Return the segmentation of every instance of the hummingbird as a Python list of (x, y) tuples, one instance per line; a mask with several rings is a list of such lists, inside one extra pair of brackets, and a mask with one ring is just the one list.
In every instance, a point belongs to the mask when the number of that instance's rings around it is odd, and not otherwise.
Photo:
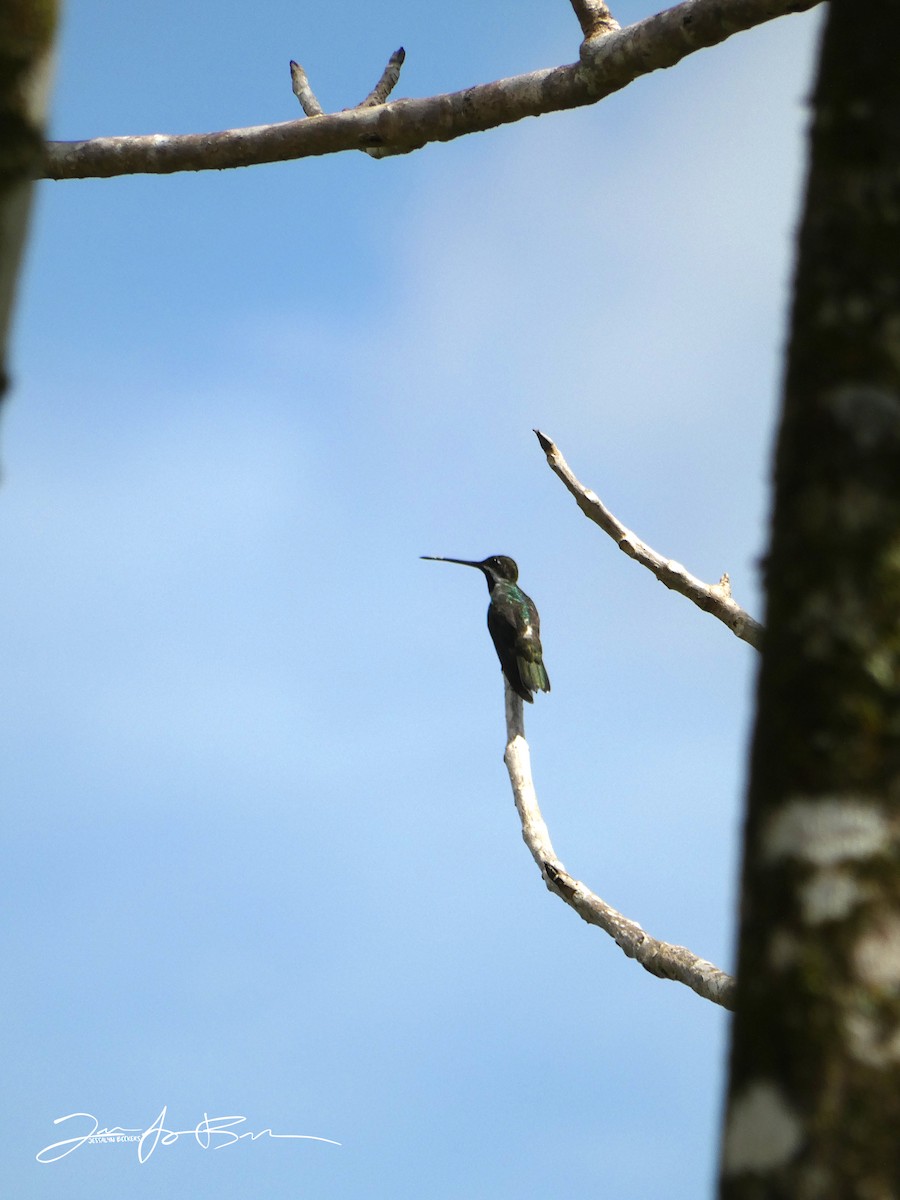
[(485, 575), (490, 596), (487, 618), (488, 628), (504, 674), (511, 688), (524, 700), (532, 703), (534, 691), (550, 692), (550, 683), (542, 659), (539, 615), (533, 600), (517, 585), (518, 567), (512, 558), (496, 555), (479, 562), (434, 556), (421, 556), (424, 560), (454, 563), (479, 569)]

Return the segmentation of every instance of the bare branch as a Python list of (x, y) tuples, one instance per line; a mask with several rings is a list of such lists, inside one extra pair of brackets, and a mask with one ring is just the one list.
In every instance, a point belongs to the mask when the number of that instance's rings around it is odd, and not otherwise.
[(302, 120), (206, 134), (129, 136), (47, 144), (43, 175), (53, 179), (109, 177), (134, 173), (168, 173), (185, 170), (224, 169), (376, 147), (392, 154), (408, 153), (434, 141), (446, 141), (534, 116), (593, 104), (653, 70), (670, 67), (693, 52), (725, 40), (733, 34), (785, 14), (812, 9), (821, 0), (685, 0), (681, 4), (627, 28), (582, 42), (580, 62), (475, 86), (459, 92), (420, 99), (408, 99)]
[(734, 1006), (735, 982), (733, 978), (709, 962), (698, 957), (685, 947), (659, 941), (645, 932), (642, 927), (610, 906), (583, 884), (569, 875), (555, 853), (546, 824), (540, 811), (531, 773), (529, 748), (524, 736), (522, 700), (505, 684), (507, 735), (507, 744), (504, 757), (522, 827), (523, 838), (540, 870), (548, 889), (570, 905), (585, 921), (598, 927), (611, 936), (628, 957), (636, 959), (650, 974), (685, 984), (702, 997), (730, 1009)]
[(763, 627), (732, 599), (729, 575), (724, 573), (718, 584), (709, 585), (689, 573), (681, 563), (662, 557), (625, 526), (603, 505), (596, 493), (586, 488), (573, 473), (553, 441), (541, 432), (534, 430), (552, 470), (565, 485), (582, 511), (616, 542), (621, 550), (651, 571), (666, 587), (683, 595), (703, 610), (718, 618), (739, 638), (757, 649), (761, 647)]
[(601, 36), (607, 33), (619, 30), (621, 25), (613, 18), (608, 6), (601, 0), (571, 0), (572, 6), (579, 21), (585, 39)]
[(381, 77), (375, 87), (363, 101), (355, 107), (360, 108), (371, 107), (385, 103), (388, 97), (399, 80), (400, 73), (405, 57), (405, 49), (401, 47), (393, 53)]
[(292, 89), (307, 117), (314, 117), (324, 115), (324, 111), (312, 90), (304, 69), (301, 65), (292, 60), (290, 64), (292, 83)]

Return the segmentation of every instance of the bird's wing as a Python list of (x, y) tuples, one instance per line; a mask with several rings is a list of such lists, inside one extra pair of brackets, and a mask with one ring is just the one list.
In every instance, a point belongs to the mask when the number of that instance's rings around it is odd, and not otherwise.
[(518, 632), (511, 614), (503, 608), (499, 608), (495, 603), (488, 608), (488, 628), (504, 673), (511, 687), (525, 700), (531, 702), (532, 697), (529, 689), (523, 681), (520, 670), (517, 644)]

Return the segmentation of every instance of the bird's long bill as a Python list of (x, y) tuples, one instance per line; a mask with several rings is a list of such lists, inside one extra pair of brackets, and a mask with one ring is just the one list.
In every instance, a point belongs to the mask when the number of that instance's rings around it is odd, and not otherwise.
[(482, 569), (482, 563), (474, 561), (451, 558), (440, 556), (420, 556), (422, 560), (431, 561), (437, 561), (469, 566), (478, 569)]

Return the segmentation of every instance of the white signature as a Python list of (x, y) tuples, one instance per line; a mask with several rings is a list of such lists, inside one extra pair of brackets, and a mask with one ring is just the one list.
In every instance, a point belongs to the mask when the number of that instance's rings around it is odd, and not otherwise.
[(43, 1163), (56, 1162), (88, 1143), (136, 1142), (139, 1162), (145, 1163), (160, 1144), (164, 1146), (172, 1145), (181, 1137), (190, 1136), (204, 1149), (221, 1149), (245, 1139), (255, 1142), (258, 1138), (309, 1140), (340, 1146), (339, 1142), (318, 1136), (283, 1133), (275, 1133), (269, 1128), (254, 1132), (235, 1133), (232, 1128), (246, 1122), (247, 1117), (235, 1115), (210, 1118), (205, 1112), (202, 1120), (193, 1128), (182, 1130), (170, 1130), (165, 1127), (167, 1104), (148, 1128), (100, 1127), (98, 1120), (91, 1114), (78, 1112), (55, 1118), (54, 1125), (79, 1119), (91, 1123), (86, 1132), (57, 1142), (45, 1147), (36, 1154), (36, 1161)]

